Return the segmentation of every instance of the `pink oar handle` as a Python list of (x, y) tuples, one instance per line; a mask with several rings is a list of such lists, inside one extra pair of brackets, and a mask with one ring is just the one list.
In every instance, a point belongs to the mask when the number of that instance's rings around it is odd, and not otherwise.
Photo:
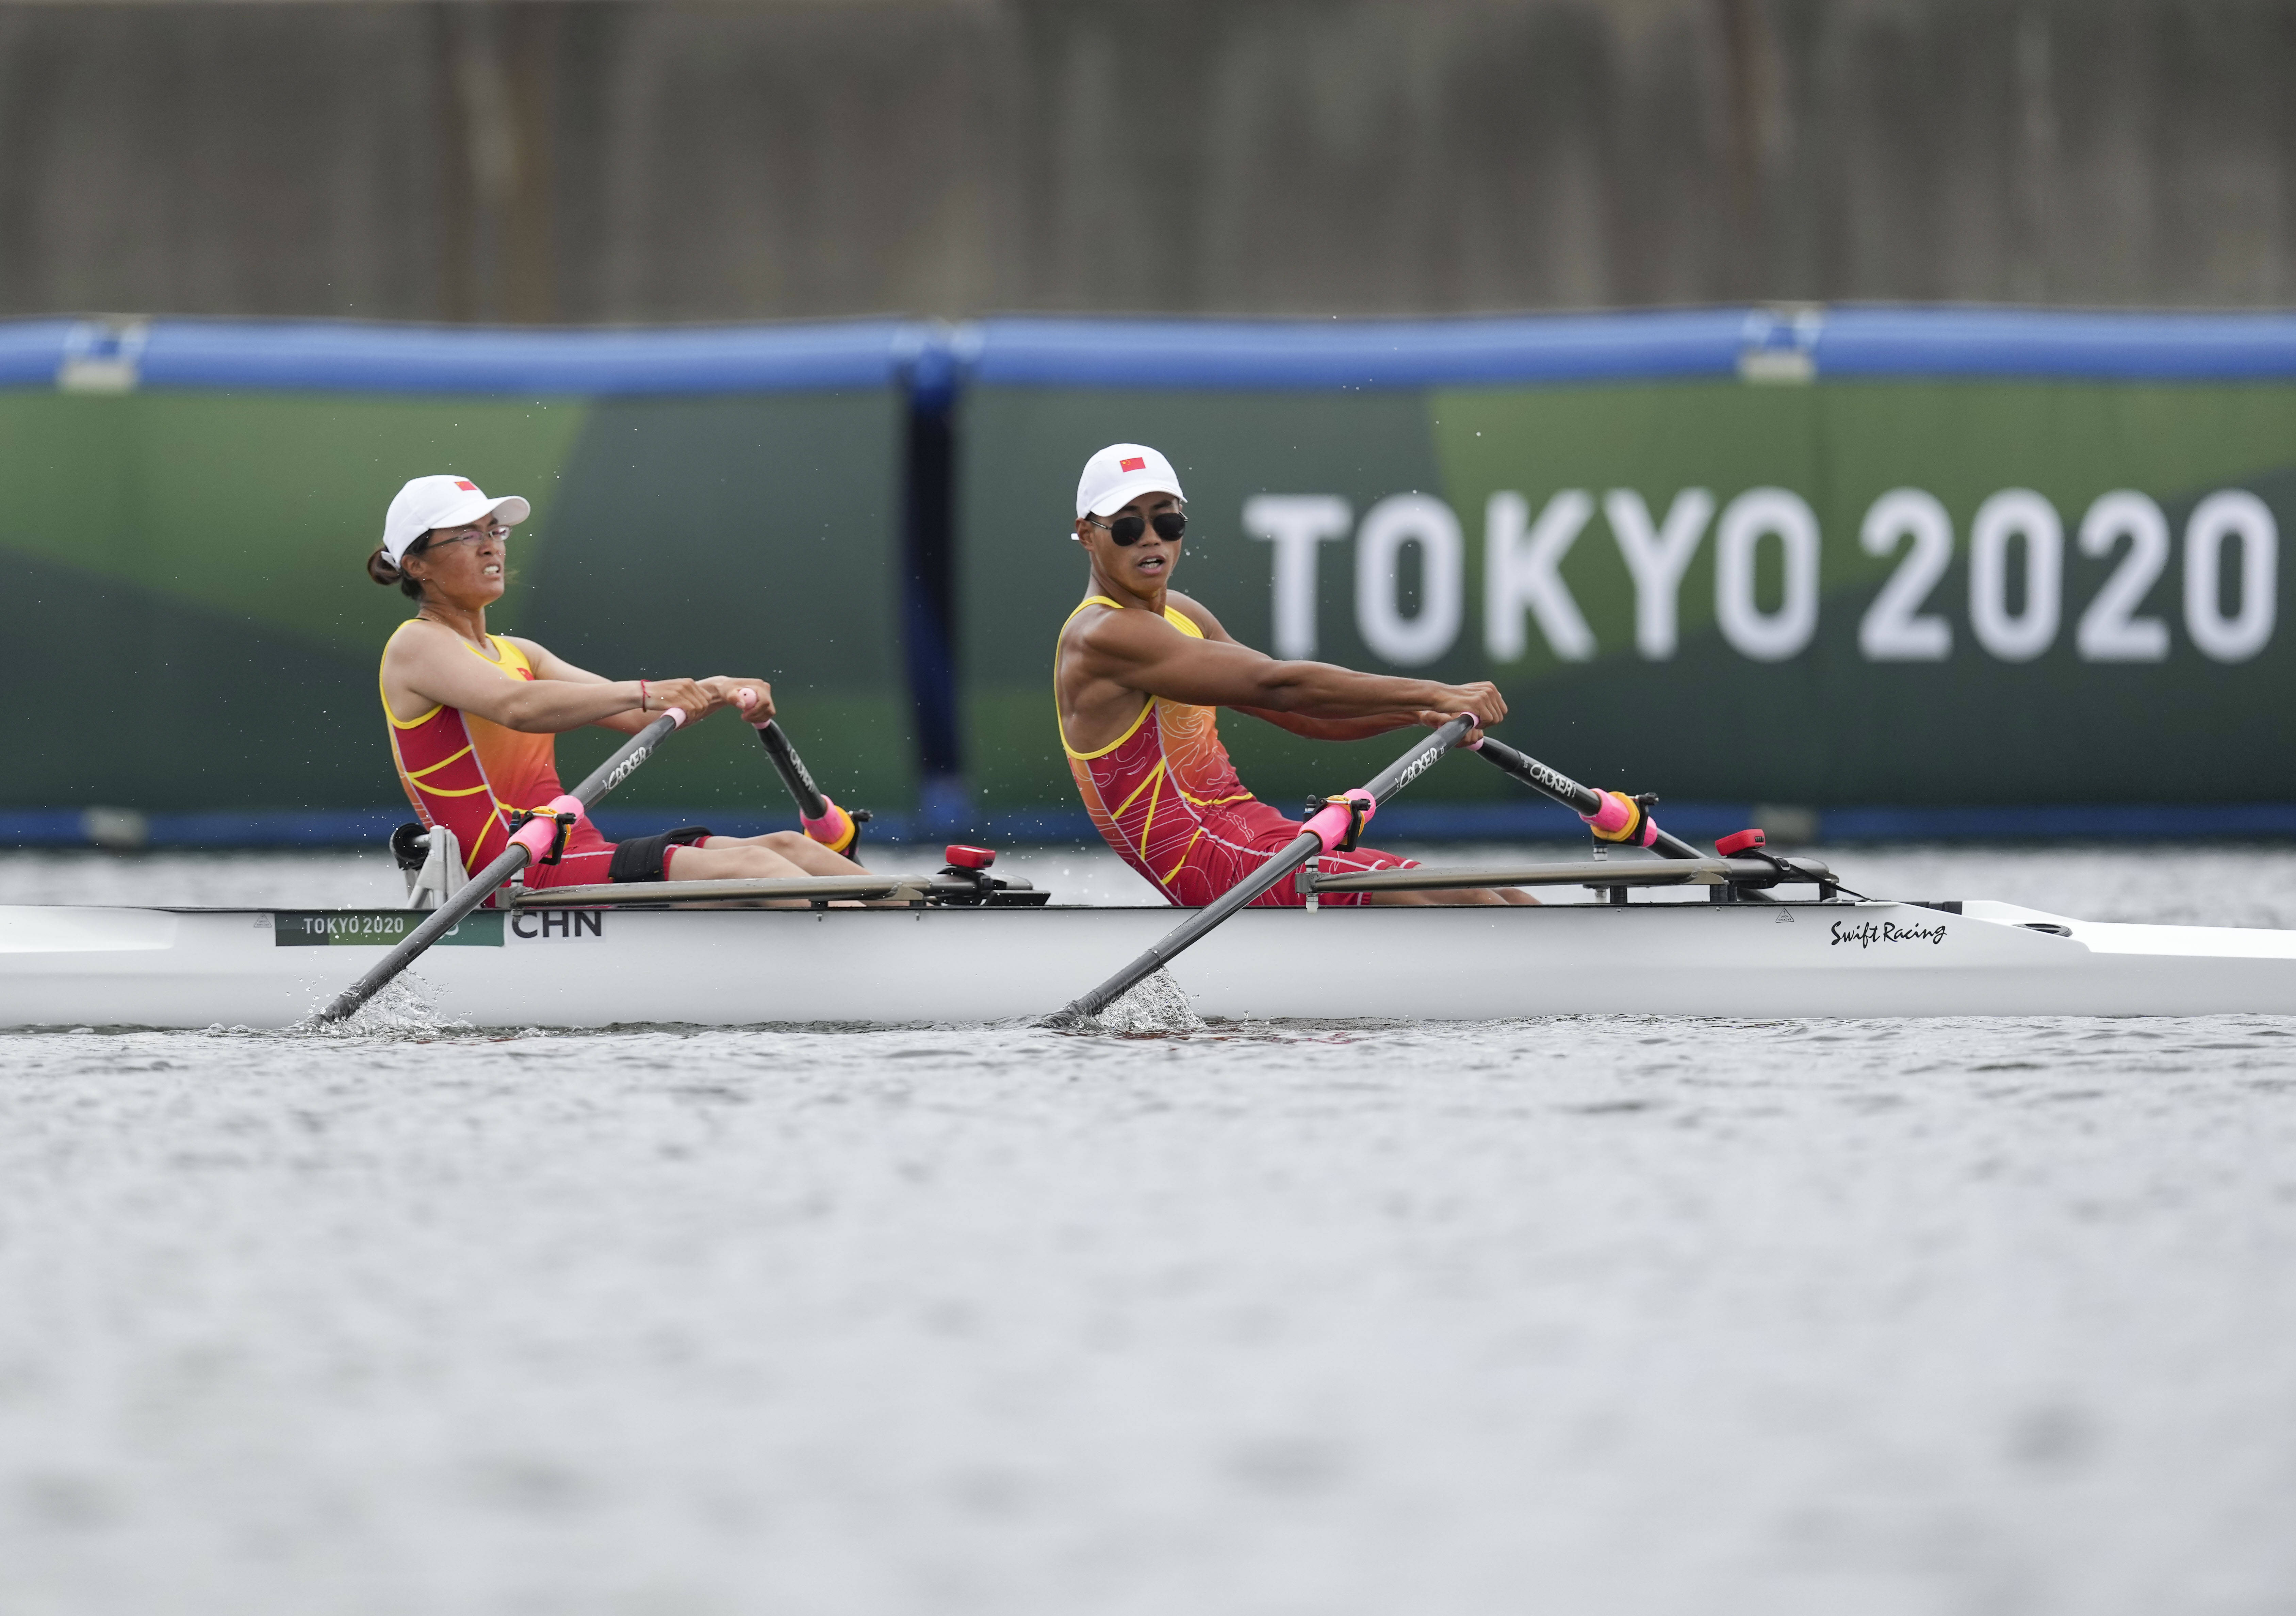
[[(1377, 809), (1377, 800), (1365, 787), (1346, 793), (1343, 800), (1329, 802), (1303, 824), (1303, 831), (1316, 835), (1324, 852), (1333, 851), (1349, 838), (1351, 822), (1357, 831), (1371, 820)], [(1359, 804), (1362, 811), (1359, 821), (1350, 814), (1349, 802)]]
[[(1350, 823), (1357, 836), (1377, 811), (1378, 799), (1368, 785), (1344, 794), (1341, 800), (1332, 801), (1304, 822), (1303, 831), (1316, 834), (1325, 853), (1332, 851), (1349, 840)], [(1456, 713), (1454, 721), (1464, 721), (1472, 727), (1480, 722), (1472, 713)], [(1350, 801), (1361, 805), (1360, 817), (1352, 816), (1348, 805)], [(1460, 744), (1480, 747), (1480, 737), (1475, 742)]]
[(842, 852), (850, 846), (857, 832), (857, 827), (849, 815), (832, 800), (824, 796), (823, 800), (824, 812), (817, 816), (800, 816), (804, 832), (808, 838), (836, 852)]
[(1654, 823), (1635, 800), (1615, 792), (1601, 792), (1601, 805), (1595, 814), (1579, 816), (1599, 839), (1650, 847), (1655, 842), (1659, 832)]
[(579, 799), (570, 794), (562, 794), (552, 800), (541, 813), (546, 816), (530, 819), (510, 838), (512, 844), (525, 847), (529, 854), (529, 865), (539, 865), (550, 852), (557, 838), (558, 827), (554, 815), (573, 813), (578, 825), (586, 820), (586, 809)]

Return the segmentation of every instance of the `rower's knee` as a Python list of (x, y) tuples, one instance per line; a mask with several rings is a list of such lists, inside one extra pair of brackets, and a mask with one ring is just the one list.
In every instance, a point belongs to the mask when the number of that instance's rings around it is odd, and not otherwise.
[(750, 868), (747, 873), (755, 877), (783, 879), (805, 875), (808, 872), (772, 846), (753, 846), (744, 849), (745, 860)]
[(797, 832), (776, 832), (756, 839), (758, 843), (800, 869), (815, 875), (848, 875), (865, 873), (862, 865)]
[(753, 840), (713, 839), (708, 847), (679, 851), (667, 872), (667, 879), (673, 881), (768, 879), (788, 878), (807, 874), (789, 860)]

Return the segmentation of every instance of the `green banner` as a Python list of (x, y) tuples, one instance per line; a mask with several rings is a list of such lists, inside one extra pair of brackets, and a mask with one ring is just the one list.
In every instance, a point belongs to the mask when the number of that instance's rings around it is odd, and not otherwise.
[[(493, 398), (153, 390), (107, 397), (33, 390), (0, 391), (0, 579), (15, 611), (0, 644), (0, 678), (15, 695), (0, 807), (119, 806), (139, 809), (357, 808), (399, 804), (375, 682), (382, 644), (412, 605), (363, 575), (390, 499), (408, 476), (450, 470), (533, 501), (534, 515), (512, 538), (512, 586), (488, 621), (610, 677), (754, 675), (774, 680), (787, 726), (807, 751), (825, 787), (849, 800), (900, 808), (916, 791), (895, 593), (900, 399), (892, 390), (697, 398)], [(747, 727), (725, 717), (683, 738), (615, 796), (616, 808), (782, 811), (787, 800)], [(570, 783), (622, 738), (587, 730), (561, 740), (561, 773)]]
[[(281, 911), (273, 914), (275, 947), (394, 947), (402, 942), (430, 915), (428, 910), (377, 910)], [(467, 916), (437, 938), (435, 946), (504, 947), (504, 913), (480, 910)]]
[[(1086, 566), (1069, 537), (1076, 479), (1086, 456), (1112, 440), (1149, 442), (1170, 455), (1190, 495), (1191, 529), (1176, 581), (1250, 645), (1380, 672), (1497, 681), (1512, 705), (1503, 735), (1592, 783), (1657, 791), (1677, 800), (1929, 805), (2296, 800), (2278, 534), (2296, 515), (2296, 387), (1896, 381), (1775, 385), (1727, 381), (1348, 393), (1267, 393), (979, 388), (964, 402), (961, 637), (972, 775), (992, 808), (1072, 803), (1053, 720), (1050, 667), (1058, 627), (1085, 591)], [(1393, 756), (1395, 741), (1317, 746), (1231, 713), (1222, 728), (1248, 785), (1275, 802), (1352, 784)], [(1414, 786), (1414, 801), (1498, 799), (1521, 789), (1462, 762)]]

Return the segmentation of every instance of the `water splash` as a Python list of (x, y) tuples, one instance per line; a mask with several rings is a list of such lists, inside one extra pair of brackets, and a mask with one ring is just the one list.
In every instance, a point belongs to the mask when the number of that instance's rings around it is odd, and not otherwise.
[(1166, 971), (1159, 969), (1094, 1016), (1070, 1017), (1065, 1012), (1042, 1024), (1048, 1028), (1070, 1033), (1134, 1038), (1168, 1036), (1204, 1031), (1207, 1025), (1193, 1011), (1185, 992)]
[(429, 1036), (442, 1032), (471, 1030), (471, 1023), (448, 1015), (430, 997), (418, 976), (408, 971), (387, 983), (355, 1012), (339, 1021), (321, 1022), (318, 1008), (284, 1030), (295, 1034), (337, 1038)]

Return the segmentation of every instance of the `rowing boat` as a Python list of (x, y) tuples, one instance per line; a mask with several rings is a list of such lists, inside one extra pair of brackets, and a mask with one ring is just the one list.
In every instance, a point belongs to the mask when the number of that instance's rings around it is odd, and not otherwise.
[[(1480, 1020), (1578, 1013), (1807, 1017), (2296, 1013), (2296, 931), (2095, 923), (1992, 901), (1917, 903), (1842, 897), (1830, 871), (1810, 860), (1579, 863), (1300, 877), (1311, 907), (1246, 909), (1171, 965), (1197, 1013), (1215, 1018)], [(1036, 1016), (1062, 1003), (1171, 928), (1168, 906), (1063, 906), (1021, 890), (997, 900), (972, 878), (940, 876), (538, 890), (467, 917), (415, 969), (420, 992), (444, 1016), (480, 1027), (984, 1022)], [(422, 910), (0, 906), (0, 1026), (290, 1027), (342, 989), (422, 918)], [(1593, 888), (1592, 900), (1523, 907), (1337, 907), (1323, 898), (1364, 889), (1498, 883)], [(1630, 900), (1636, 887), (1704, 888), (1705, 902)]]

